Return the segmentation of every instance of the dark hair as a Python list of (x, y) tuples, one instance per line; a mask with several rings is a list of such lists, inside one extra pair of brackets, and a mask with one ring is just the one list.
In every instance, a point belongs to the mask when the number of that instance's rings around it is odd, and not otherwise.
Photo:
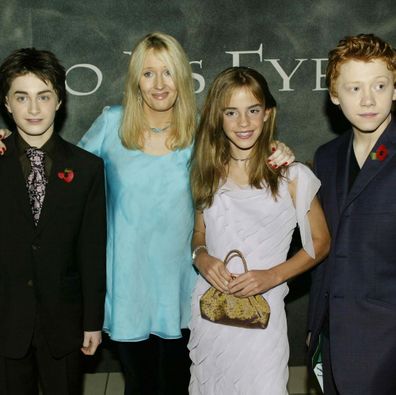
[(65, 70), (56, 57), (52, 52), (43, 50), (38, 50), (34, 48), (22, 48), (11, 53), (3, 62), (0, 66), (0, 106), (4, 109), (5, 100), (14, 79), (21, 76), (31, 73), (46, 83), (50, 81), (56, 93), (59, 101), (65, 102), (66, 96), (65, 80), (66, 76)]

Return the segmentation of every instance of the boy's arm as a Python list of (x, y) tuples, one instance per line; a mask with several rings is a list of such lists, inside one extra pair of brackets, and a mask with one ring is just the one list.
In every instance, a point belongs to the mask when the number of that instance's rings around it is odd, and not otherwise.
[(81, 351), (86, 355), (94, 355), (98, 346), (99, 346), (102, 340), (102, 332), (100, 331), (88, 332), (90, 331), (85, 331), (84, 333), (84, 337), (83, 344), (81, 348)]
[(103, 161), (98, 159), (97, 165), (86, 202), (78, 239), (77, 256), (81, 278), (81, 283), (83, 298), (83, 329), (86, 336), (90, 338), (84, 342), (84, 347), (91, 341), (98, 342), (97, 336), (92, 337), (87, 335), (86, 332), (96, 332), (101, 331), (103, 323), (104, 309), (104, 303), (106, 284), (105, 274), (106, 248), (106, 212)]

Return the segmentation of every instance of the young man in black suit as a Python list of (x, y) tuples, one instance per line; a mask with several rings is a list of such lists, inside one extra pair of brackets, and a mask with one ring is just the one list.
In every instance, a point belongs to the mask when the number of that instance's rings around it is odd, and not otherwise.
[(105, 257), (106, 223), (103, 163), (101, 159), (67, 142), (54, 132), (55, 115), (66, 98), (65, 71), (51, 52), (28, 48), (15, 51), (0, 65), (0, 105), (4, 105), (14, 121), (17, 132), (7, 139), (7, 150), (0, 162), (0, 179), (2, 183), (0, 204), (3, 208), (0, 223), (0, 394), (15, 395), (38, 394), (38, 376), (45, 395), (61, 394), (78, 395), (81, 390), (81, 352), (92, 356), (101, 341), (105, 288)]

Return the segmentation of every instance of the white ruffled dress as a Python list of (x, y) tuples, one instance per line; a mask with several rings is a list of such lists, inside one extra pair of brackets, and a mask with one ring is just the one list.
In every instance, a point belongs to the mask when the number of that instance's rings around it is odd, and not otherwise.
[[(269, 324), (266, 329), (245, 329), (212, 323), (201, 318), (199, 306), (199, 301), (202, 295), (210, 286), (203, 277), (199, 276), (192, 298), (192, 318), (190, 323), (191, 335), (188, 345), (192, 362), (189, 392), (193, 395), (287, 395), (289, 347), (287, 335), (287, 326), (284, 305), (284, 299), (288, 292), (288, 285), (284, 283), (263, 294), (272, 309)], [(299, 226), (303, 247), (310, 256), (314, 256), (311, 232), (307, 214), (312, 200), (320, 186), (320, 182), (306, 166), (298, 163), (289, 166), (286, 178), (280, 183), (278, 199), (274, 200), (267, 189), (259, 189), (238, 186), (228, 180), (216, 193), (213, 205), (204, 211), (204, 219), (206, 227), (206, 243), (210, 254), (222, 260), (231, 249), (238, 249), (245, 255), (249, 269), (267, 269), (285, 261), (295, 226)], [(297, 189), (295, 207), (288, 189), (288, 180), (297, 180)], [(240, 274), (243, 270), (241, 262), (234, 258), (229, 264), (229, 271)]]

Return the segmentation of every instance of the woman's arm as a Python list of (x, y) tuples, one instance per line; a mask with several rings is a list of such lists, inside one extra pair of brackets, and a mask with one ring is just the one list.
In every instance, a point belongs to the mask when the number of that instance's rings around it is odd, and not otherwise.
[(286, 145), (278, 140), (274, 140), (271, 146), (273, 153), (268, 159), (269, 165), (274, 168), (277, 168), (283, 166), (287, 166), (294, 162), (295, 156), (292, 150)]
[[(275, 140), (272, 145), (273, 154), (269, 157), (268, 161), (273, 168), (290, 165), (295, 160), (295, 156), (292, 150), (288, 146), (283, 143), (279, 141)], [(8, 137), (12, 133), (7, 129), (0, 129), (0, 155), (3, 155), (6, 150), (6, 146), (2, 140)], [(88, 150), (92, 151), (86, 141), (89, 140), (86, 138), (93, 134), (88, 131), (86, 136), (83, 137), (79, 144), (82, 147)], [(91, 126), (90, 130), (93, 128)], [(97, 125), (94, 126), (97, 127)]]
[[(229, 283), (229, 292), (240, 297), (245, 297), (260, 294), (302, 273), (311, 268), (325, 258), (329, 251), (330, 247), (330, 235), (324, 215), (323, 211), (316, 197), (311, 202), (309, 213), (307, 213), (310, 226), (314, 250), (316, 258), (312, 258), (304, 249), (300, 249), (294, 256), (282, 263), (267, 270), (253, 270), (239, 276)], [(296, 187), (295, 182), (291, 182), (289, 189), (293, 197)]]
[(0, 155), (3, 155), (7, 149), (5, 144), (4, 144), (3, 140), (10, 136), (12, 134), (10, 130), (6, 129), (0, 129)]
[(194, 262), (195, 267), (199, 270), (200, 274), (214, 287), (220, 291), (228, 293), (228, 283), (232, 278), (222, 261), (208, 254), (206, 247), (206, 241), (205, 237), (206, 231), (202, 212), (196, 210), (194, 231), (192, 241), (192, 249), (195, 253)]

